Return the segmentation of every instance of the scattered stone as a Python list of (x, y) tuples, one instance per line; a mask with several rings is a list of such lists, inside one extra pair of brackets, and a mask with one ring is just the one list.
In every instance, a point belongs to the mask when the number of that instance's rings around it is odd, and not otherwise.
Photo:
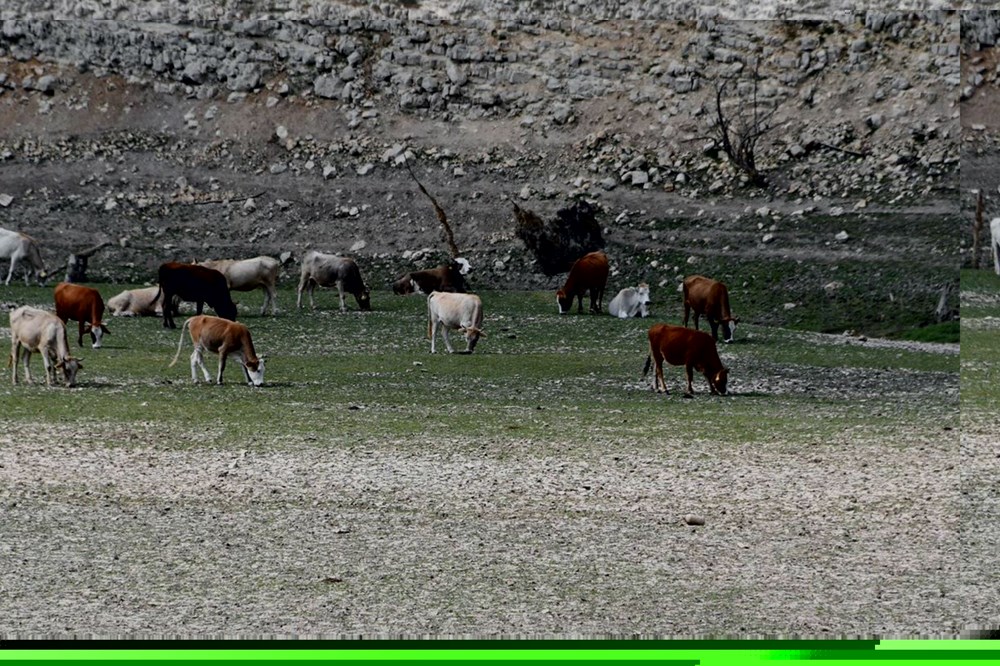
[(324, 179), (328, 179), (336, 174), (337, 171), (335, 166), (329, 165), (324, 165), (322, 173)]
[(4, 193), (0, 195), (0, 207), (8, 207), (12, 203), (14, 199), (11, 195)]
[(848, 240), (849, 236), (847, 232), (842, 230), (834, 236), (837, 241), (844, 242)]
[(770, 243), (774, 240), (775, 236), (773, 233), (766, 233), (762, 238), (762, 242), (766, 244)]
[(357, 252), (365, 248), (367, 244), (365, 240), (359, 240), (354, 242), (350, 248), (350, 252)]
[(702, 526), (705, 525), (705, 517), (695, 514), (686, 514), (684, 517), (684, 522), (688, 525)]
[(250, 197), (251, 198), (247, 198), (242, 207), (244, 211), (249, 212), (255, 211), (257, 207), (254, 198)]

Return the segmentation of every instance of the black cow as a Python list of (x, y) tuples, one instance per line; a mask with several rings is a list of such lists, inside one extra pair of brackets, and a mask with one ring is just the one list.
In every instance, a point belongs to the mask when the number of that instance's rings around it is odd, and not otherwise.
[(173, 318), (178, 312), (175, 296), (184, 301), (195, 302), (197, 307), (197, 314), (202, 314), (204, 303), (214, 309), (218, 316), (232, 321), (236, 321), (237, 309), (231, 298), (227, 281), (224, 275), (219, 271), (201, 266), (176, 262), (167, 262), (160, 266), (158, 274), (159, 287), (163, 294), (163, 327), (176, 328)]

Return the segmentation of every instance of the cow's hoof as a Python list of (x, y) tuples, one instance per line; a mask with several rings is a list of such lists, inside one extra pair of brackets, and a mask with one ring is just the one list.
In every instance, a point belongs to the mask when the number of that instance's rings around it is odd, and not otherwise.
[(688, 399), (693, 399), (694, 397), (693, 393), (685, 393), (683, 396), (683, 398)]

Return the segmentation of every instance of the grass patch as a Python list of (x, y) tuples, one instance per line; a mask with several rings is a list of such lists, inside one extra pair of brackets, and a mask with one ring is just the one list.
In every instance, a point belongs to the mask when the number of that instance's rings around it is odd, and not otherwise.
[[(84, 361), (79, 390), (0, 384), (6, 419), (61, 424), (93, 423), (97, 434), (102, 424), (133, 425), (147, 435), (109, 438), (109, 446), (158, 442), (165, 446), (324, 446), (387, 445), (404, 448), (454, 440), (509, 443), (526, 456), (573, 449), (565, 455), (585, 457), (606, 452), (624, 438), (661, 455), (665, 443), (681, 439), (710, 446), (733, 446), (776, 439), (791, 447), (832, 442), (861, 429), (876, 439), (905, 423), (939, 427), (941, 410), (930, 406), (948, 405), (933, 386), (951, 383), (958, 370), (957, 356), (895, 347), (866, 346), (835, 337), (741, 324), (736, 343), (719, 347), (725, 363), (731, 368), (732, 397), (709, 397), (704, 377), (695, 375), (696, 398), (682, 398), (683, 369), (665, 368), (670, 395), (655, 395), (640, 375), (647, 352), (646, 330), (656, 320), (620, 320), (604, 315), (558, 315), (551, 294), (535, 292), (483, 292), (487, 337), (472, 355), (429, 354), (424, 299), (375, 292), (372, 313), (338, 312), (336, 292), (319, 292), (316, 311), (294, 309), (291, 289), (279, 292), (279, 317), (259, 316), (260, 294), (241, 294), (240, 319), (251, 329), (258, 352), (268, 354), (266, 385), (258, 390), (245, 385), (237, 365), (231, 362), (222, 387), (190, 382), (190, 341), (186, 336), (178, 363), (170, 368), (181, 332), (163, 329), (159, 318), (111, 318), (103, 350), (72, 348)], [(6, 288), (4, 302), (48, 304), (50, 290), (23, 286)], [(119, 288), (97, 285), (108, 298)], [(213, 378), (217, 359), (206, 357)], [(459, 335), (452, 336), (457, 349), (465, 348)], [(40, 361), (34, 358), (35, 375), (41, 377)]]

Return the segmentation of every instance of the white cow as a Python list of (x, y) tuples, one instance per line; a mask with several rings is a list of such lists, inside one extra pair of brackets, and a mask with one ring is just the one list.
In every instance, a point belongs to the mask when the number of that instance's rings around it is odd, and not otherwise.
[(265, 296), (260, 315), (264, 314), (270, 304), (272, 316), (276, 314), (276, 284), (281, 263), (276, 259), (268, 256), (259, 256), (250, 259), (240, 260), (211, 260), (199, 262), (199, 265), (218, 270), (226, 277), (230, 290), (237, 291), (251, 291), (258, 288), (264, 290)]
[(72, 388), (75, 384), (77, 371), (82, 367), (82, 362), (70, 355), (66, 329), (62, 321), (53, 313), (27, 306), (23, 306), (11, 312), (10, 318), (12, 349), (9, 360), (13, 367), (12, 378), (13, 384), (17, 384), (18, 364), (23, 360), (26, 382), (32, 382), (29, 365), (31, 352), (39, 352), (42, 357), (46, 375), (46, 385), (50, 387), (55, 378), (56, 370), (62, 370), (66, 385)]
[(29, 277), (32, 273), (41, 286), (45, 277), (45, 268), (36, 240), (25, 234), (0, 228), (0, 259), (6, 258), (10, 260), (10, 267), (4, 284), (9, 285), (18, 261), (26, 260), (31, 264), (31, 268), (25, 270), (25, 284), (29, 285)]
[(303, 257), (300, 281), (297, 291), (297, 307), (301, 309), (301, 304), (303, 291), (308, 291), (311, 307), (315, 308), (313, 293), (316, 286), (331, 286), (335, 284), (338, 288), (341, 312), (346, 311), (344, 295), (345, 291), (354, 295), (360, 310), (371, 311), (370, 291), (364, 282), (359, 269), (353, 258), (345, 256), (326, 254), (311, 250)]
[(634, 317), (647, 317), (649, 313), (649, 304), (650, 300), (648, 283), (641, 283), (635, 288), (629, 287), (621, 290), (610, 302), (608, 308), (611, 315), (623, 319)]
[(993, 218), (990, 223), (992, 252), (996, 274), (1000, 275), (1000, 218)]
[(162, 292), (158, 286), (153, 286), (124, 291), (108, 300), (106, 304), (109, 312), (114, 316), (132, 317), (137, 316), (162, 316), (163, 310)]
[(438, 326), (441, 326), (441, 335), (449, 353), (454, 353), (447, 334), (449, 329), (458, 330), (463, 334), (467, 342), (466, 353), (472, 353), (480, 337), (487, 337), (481, 328), (483, 316), (481, 299), (477, 295), (471, 294), (434, 291), (428, 297), (428, 336), (431, 341), (431, 353), (436, 353), (435, 342)]

